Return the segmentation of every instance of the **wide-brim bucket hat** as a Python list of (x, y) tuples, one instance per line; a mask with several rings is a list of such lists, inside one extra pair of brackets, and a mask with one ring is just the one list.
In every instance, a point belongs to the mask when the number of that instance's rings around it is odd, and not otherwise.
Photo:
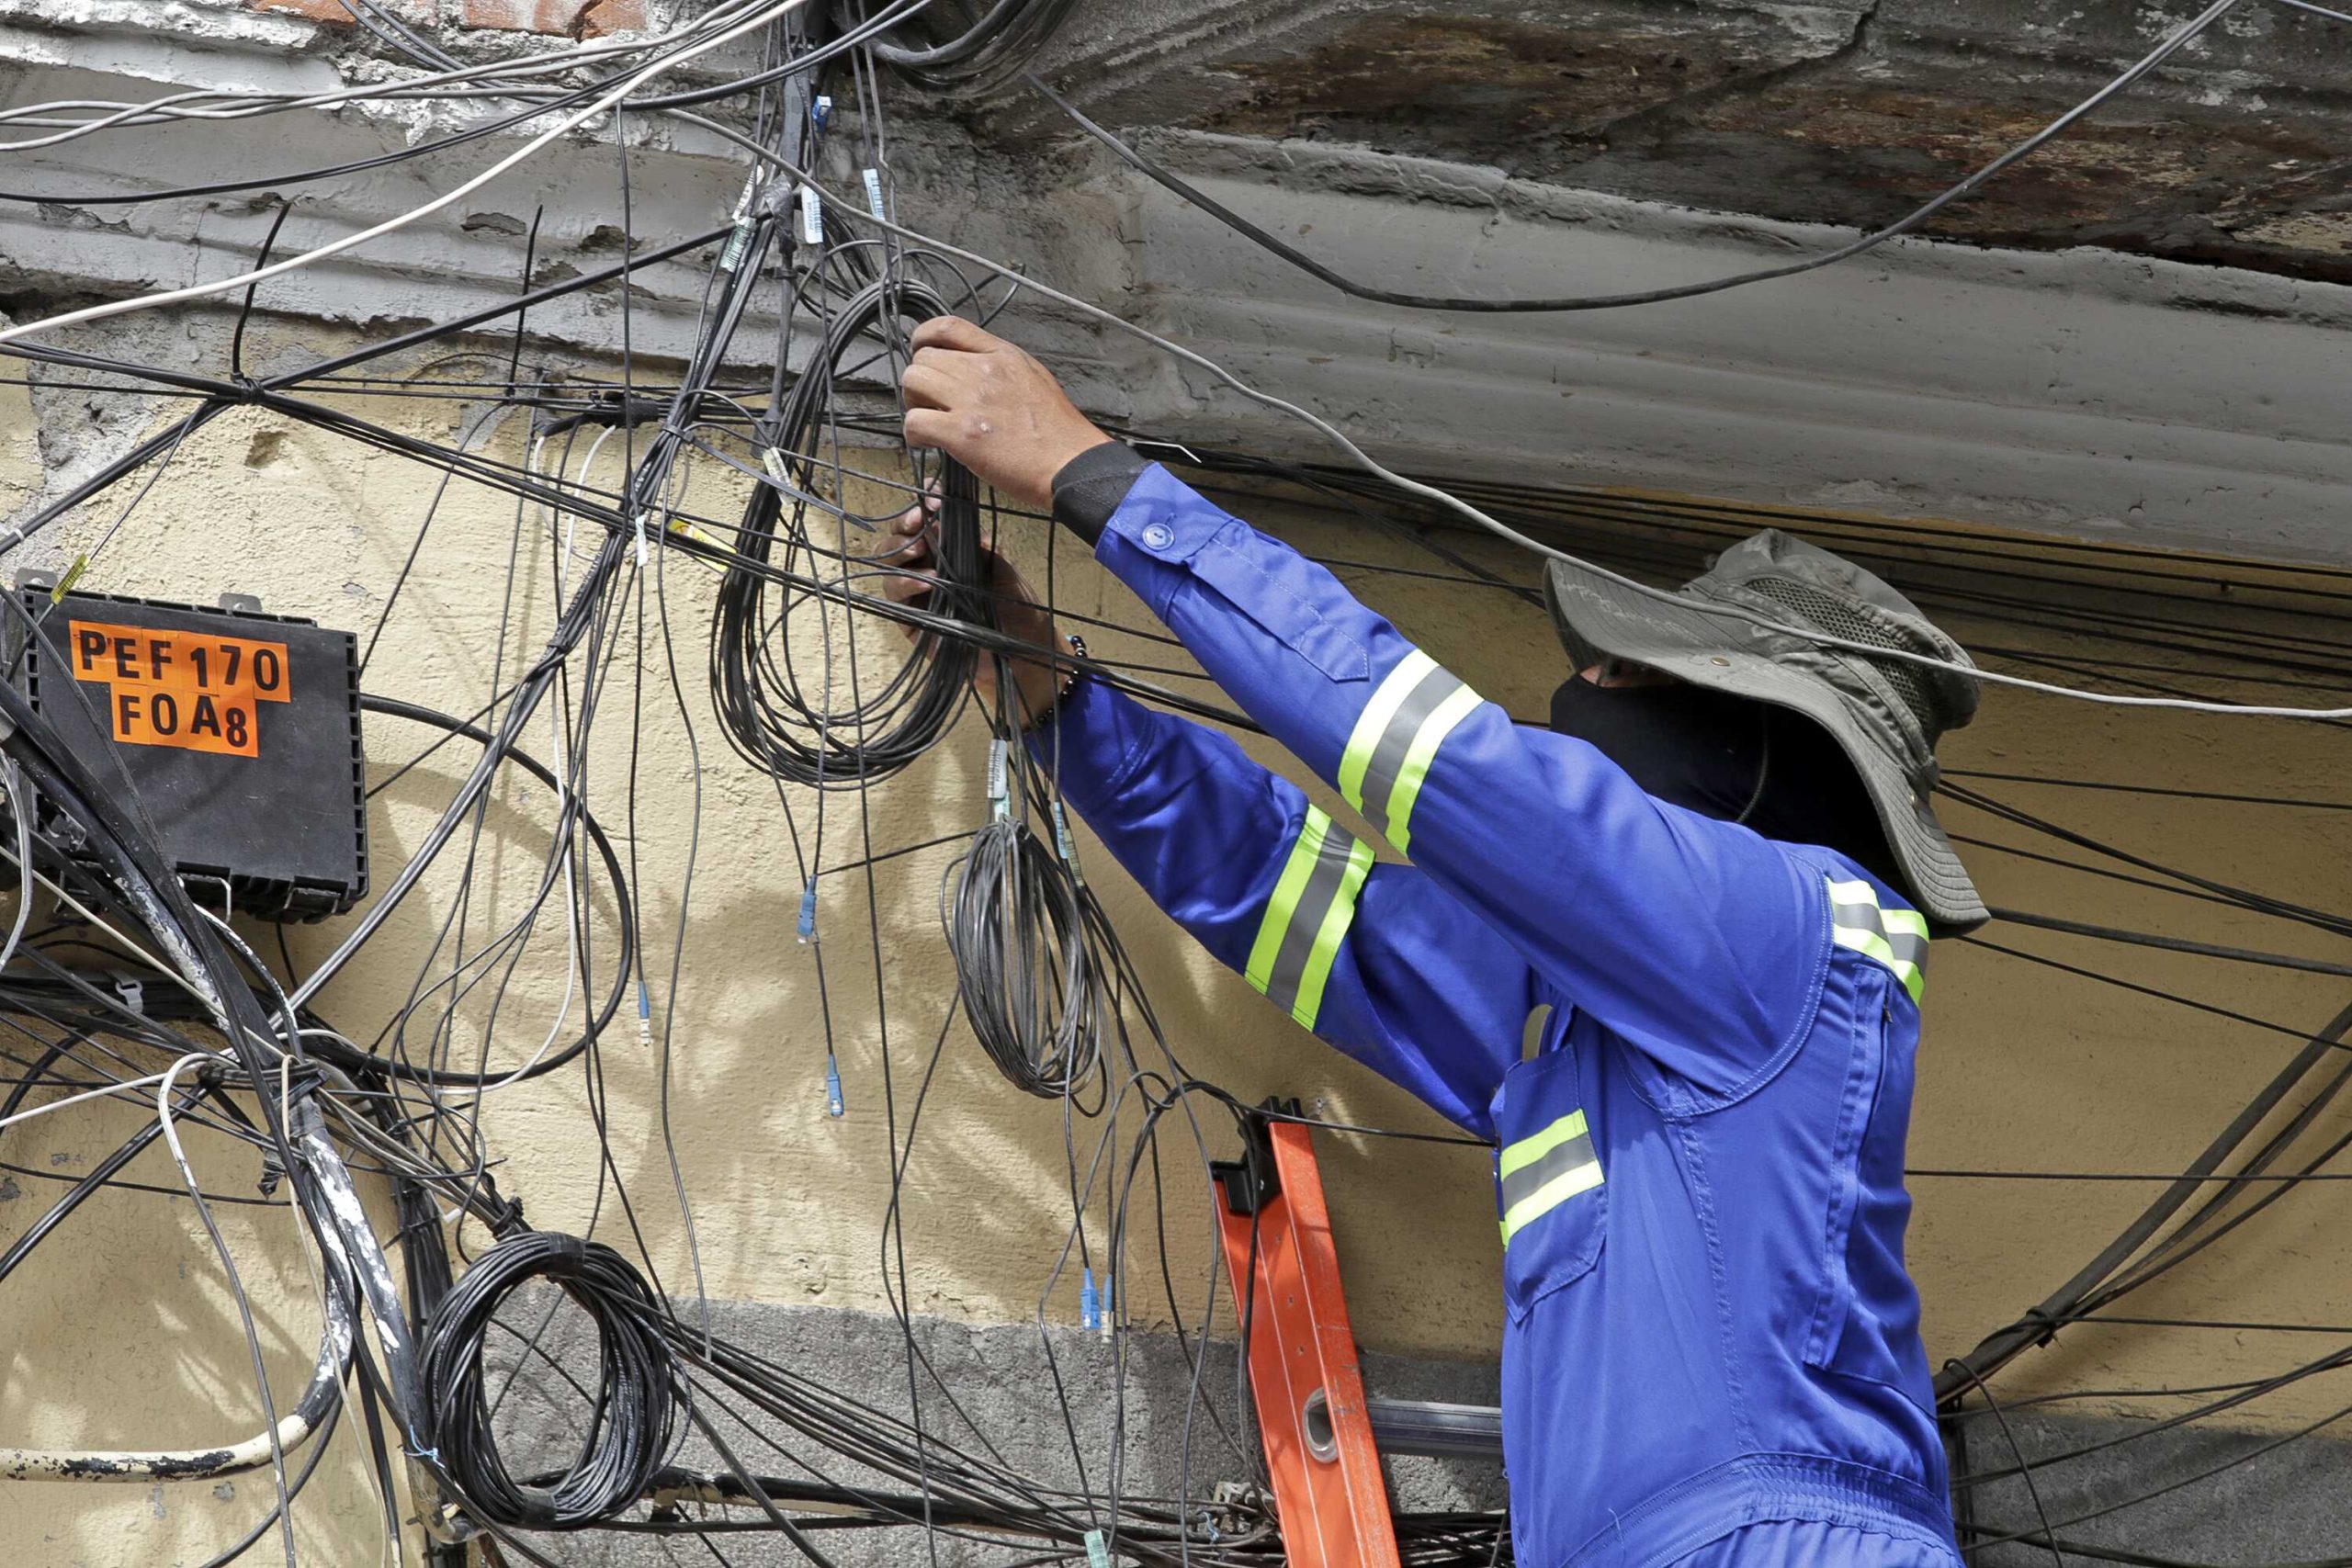
[[(1784, 707), (1814, 720), (1834, 738), (1864, 783), (1911, 901), (1935, 926), (1956, 932), (1983, 924), (1988, 913), (1929, 803), (1939, 779), (1934, 750), (1939, 736), (1973, 718), (1982, 688), (1967, 653), (1904, 595), (1861, 567), (1777, 529), (1767, 529), (1724, 551), (1705, 572), (1671, 595), (1651, 596), (1575, 561), (1554, 560), (1546, 576), (1546, 598), (1562, 641), (1579, 669), (1611, 659), (1637, 664), (1696, 684)], [(1940, 665), (1927, 665), (1823, 645), (1808, 633), (1935, 658)]]

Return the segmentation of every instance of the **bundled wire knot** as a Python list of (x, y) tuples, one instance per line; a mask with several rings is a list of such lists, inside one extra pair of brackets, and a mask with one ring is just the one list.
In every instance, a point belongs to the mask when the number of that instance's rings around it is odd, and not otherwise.
[[(492, 1525), (532, 1529), (582, 1529), (611, 1519), (640, 1500), (671, 1454), (682, 1393), (659, 1302), (639, 1274), (621, 1255), (603, 1244), (553, 1233), (524, 1231), (495, 1244), (456, 1282), (425, 1327), (421, 1361), (429, 1440), (471, 1515)], [(593, 1408), (578, 1451), (566, 1468), (549, 1476), (517, 1479), (500, 1450), (484, 1383), (484, 1343), (508, 1298), (532, 1280), (555, 1283), (593, 1319), (598, 1334), (598, 1373)]]
[(1102, 969), (1091, 942), (1086, 893), (1058, 854), (1015, 816), (985, 824), (950, 871), (943, 911), (947, 942), (956, 963), (959, 995), (977, 1037), (1007, 1079), (1032, 1094), (1054, 1099), (1077, 1091), (1100, 1067), (1106, 1014)]

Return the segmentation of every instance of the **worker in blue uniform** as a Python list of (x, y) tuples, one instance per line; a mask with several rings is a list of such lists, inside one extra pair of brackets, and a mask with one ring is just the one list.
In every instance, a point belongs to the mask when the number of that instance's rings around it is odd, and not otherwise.
[[(1399, 858), (1387, 858), (1223, 736), (1034, 660), (1015, 669), (1012, 701), (1069, 801), (1160, 908), (1296, 1021), (1493, 1144), (1507, 1311), (1501, 1381), (1515, 1558), (1529, 1568), (1951, 1567), (1958, 1562), (1917, 1293), (1904, 1265), (1904, 1159), (1928, 933), (1977, 924), (1985, 911), (1928, 806), (1937, 736), (1972, 716), (1978, 689), (1964, 652), (1895, 591), (1855, 565), (1774, 531), (1736, 545), (1668, 603), (1564, 562), (1550, 567), (1546, 595), (1574, 664), (1543, 728), (1516, 723), (1300, 554), (1234, 517), (1085, 420), (1035, 358), (969, 323), (946, 317), (919, 328), (903, 383), (909, 443), (950, 453), (1005, 495), (1052, 511), (1171, 630), (1237, 705), (1345, 800)], [(1805, 630), (1930, 658), (1924, 665), (1821, 647)], [(902, 520), (902, 567), (925, 561), (922, 510)], [(1031, 604), (1010, 629), (1044, 640), (1052, 631)]]

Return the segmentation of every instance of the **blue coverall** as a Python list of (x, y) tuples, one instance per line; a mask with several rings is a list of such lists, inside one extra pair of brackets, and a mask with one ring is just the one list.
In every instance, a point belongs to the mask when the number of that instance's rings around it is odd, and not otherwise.
[(1095, 549), (1268, 733), (1337, 788), (1411, 863), (1386, 862), (1223, 737), (1081, 679), (1032, 737), (1071, 803), (1163, 910), (1298, 1021), (1477, 1135), (1494, 1140), (1508, 1311), (1501, 1359), (1505, 1442), (1516, 1557), (1527, 1568), (1958, 1564), (1916, 1293), (1902, 1261), (1909, 1202), (1902, 1179), (1927, 927), (1893, 890), (1834, 851), (1776, 841), (1651, 798), (1588, 743), (1511, 722), (1351, 597), (1328, 571), (1145, 466), (1102, 530)]

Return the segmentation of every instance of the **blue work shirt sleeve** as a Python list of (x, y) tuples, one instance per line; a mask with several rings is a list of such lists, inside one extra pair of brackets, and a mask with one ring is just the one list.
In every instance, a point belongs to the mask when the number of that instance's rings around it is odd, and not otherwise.
[(1402, 853), (1559, 991), (1703, 1100), (1733, 1097), (1758, 1079), (1803, 1033), (1826, 967), (1829, 905), (1821, 880), (1755, 832), (1655, 800), (1588, 743), (1516, 724), (1353, 598), (1329, 571), (1217, 508), (1156, 465), (1137, 478), (1097, 541), (1097, 558), (1136, 591), (1238, 705), (1362, 812)]
[(1299, 788), (1253, 761), (1229, 739), (1177, 716), (1147, 708), (1101, 682), (1081, 679), (1030, 739), (1034, 755), (1058, 777), (1063, 795), (1156, 903), (1217, 957), (1306, 1027), (1474, 1134), (1491, 1137), (1487, 1106), (1503, 1074), (1518, 1057), (1521, 1025), (1533, 1004), (1534, 977), (1524, 960), (1411, 866), (1374, 863), (1373, 852), (1310, 803)]

